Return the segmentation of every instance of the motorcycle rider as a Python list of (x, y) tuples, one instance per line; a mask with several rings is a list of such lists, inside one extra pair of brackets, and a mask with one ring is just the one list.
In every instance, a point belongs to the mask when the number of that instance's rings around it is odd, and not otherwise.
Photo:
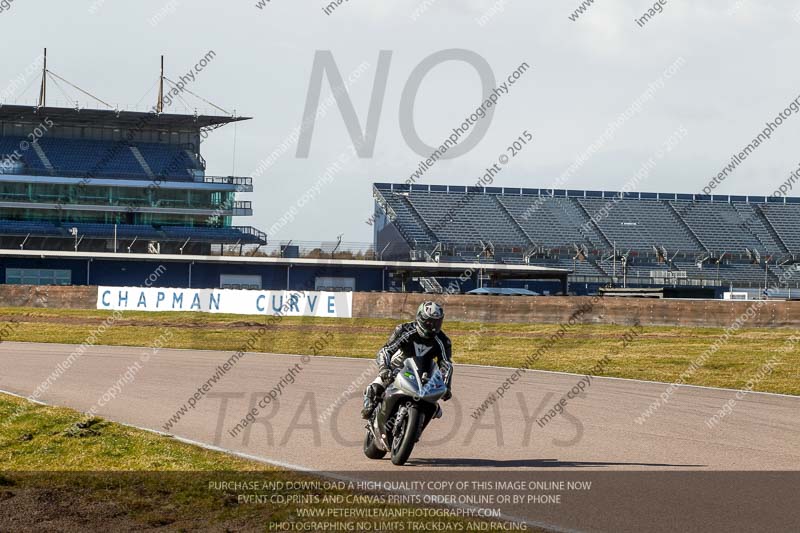
[(406, 358), (416, 357), (422, 368), (428, 368), (433, 360), (437, 362), (448, 390), (442, 398), (443, 402), (452, 398), (451, 387), (453, 370), (451, 341), (441, 329), (444, 318), (444, 309), (434, 301), (424, 301), (418, 308), (414, 321), (398, 325), (383, 348), (377, 352), (376, 363), (379, 369), (379, 375), (366, 389), (364, 395), (364, 404), (361, 414), (363, 419), (369, 419), (373, 411), (380, 401), (387, 385), (394, 379), (394, 370), (401, 369)]

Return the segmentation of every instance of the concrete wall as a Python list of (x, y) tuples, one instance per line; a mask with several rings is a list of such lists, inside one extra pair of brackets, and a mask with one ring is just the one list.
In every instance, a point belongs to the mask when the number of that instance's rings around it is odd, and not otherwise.
[[(577, 315), (577, 323), (632, 325), (637, 321), (643, 325), (728, 327), (752, 306), (757, 313), (747, 320), (747, 327), (800, 327), (800, 302), (734, 302), (719, 300), (636, 299), (608, 297), (528, 297), (452, 295), (433, 298), (445, 305), (446, 315), (449, 320), (512, 323), (566, 323), (577, 310), (584, 310)], [(378, 293), (356, 293), (353, 298), (354, 316), (381, 318), (410, 318), (421, 301), (430, 297), (421, 294)]]
[[(800, 302), (733, 302), (718, 300), (674, 300), (577, 297), (528, 297), (453, 295), (440, 295), (436, 300), (445, 305), (448, 320), (508, 323), (565, 323), (577, 310), (581, 310), (576, 323), (630, 325), (638, 321), (643, 325), (727, 327), (752, 306), (757, 313), (745, 322), (748, 327), (800, 327)], [(0, 307), (36, 307), (90, 309), (96, 309), (96, 287), (76, 286), (65, 287), (0, 285)], [(419, 303), (430, 296), (421, 294), (385, 293), (353, 293), (353, 316), (359, 318), (388, 318), (400, 320), (409, 319), (413, 316)]]

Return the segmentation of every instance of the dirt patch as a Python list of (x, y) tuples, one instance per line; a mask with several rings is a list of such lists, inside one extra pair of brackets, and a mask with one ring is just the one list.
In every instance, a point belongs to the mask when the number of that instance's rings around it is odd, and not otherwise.
[(170, 509), (161, 509), (148, 513), (138, 520), (131, 517), (130, 510), (123, 505), (108, 498), (102, 499), (85, 491), (72, 489), (28, 488), (11, 487), (0, 490), (0, 531), (29, 532), (43, 532), (128, 531), (251, 531), (263, 531), (264, 526), (261, 520), (257, 523), (247, 523), (243, 520), (216, 521), (202, 514), (189, 519), (174, 516)]

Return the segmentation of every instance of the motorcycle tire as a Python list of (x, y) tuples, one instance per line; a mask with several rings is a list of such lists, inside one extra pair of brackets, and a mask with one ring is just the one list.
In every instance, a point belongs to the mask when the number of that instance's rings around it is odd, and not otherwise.
[(366, 432), (363, 444), (363, 449), (365, 456), (371, 459), (382, 459), (387, 453), (387, 451), (381, 449), (376, 446), (373, 434), (370, 430), (366, 430)]
[(412, 452), (415, 444), (418, 439), (418, 434), (422, 417), (417, 408), (413, 406), (408, 408), (399, 424), (403, 428), (400, 435), (395, 433), (392, 443), (392, 449), (391, 460), (394, 465), (401, 466), (405, 464)]

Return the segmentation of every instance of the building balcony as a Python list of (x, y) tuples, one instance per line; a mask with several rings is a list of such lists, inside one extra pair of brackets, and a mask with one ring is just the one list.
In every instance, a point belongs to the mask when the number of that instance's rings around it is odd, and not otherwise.
[(0, 166), (0, 183), (25, 183), (82, 186), (90, 185), (135, 188), (152, 188), (198, 190), (207, 190), (231, 192), (253, 192), (253, 179), (249, 177), (217, 176), (199, 176), (194, 180), (177, 180), (173, 178), (156, 176), (152, 178), (146, 176), (120, 173), (113, 173), (105, 172), (97, 176), (88, 177), (86, 173), (63, 171), (55, 171), (51, 172), (27, 168), (23, 170), (4, 169)]
[(154, 205), (148, 204), (118, 202), (114, 203), (107, 202), (102, 204), (80, 203), (72, 203), (65, 201), (59, 201), (55, 199), (50, 201), (9, 200), (0, 196), (0, 209), (21, 209), (79, 211), (102, 212), (132, 212), (162, 214), (191, 215), (198, 215), (214, 217), (243, 216), (253, 216), (252, 203), (248, 201), (237, 201), (216, 206), (187, 206), (180, 204), (172, 204), (165, 202), (160, 202)]

